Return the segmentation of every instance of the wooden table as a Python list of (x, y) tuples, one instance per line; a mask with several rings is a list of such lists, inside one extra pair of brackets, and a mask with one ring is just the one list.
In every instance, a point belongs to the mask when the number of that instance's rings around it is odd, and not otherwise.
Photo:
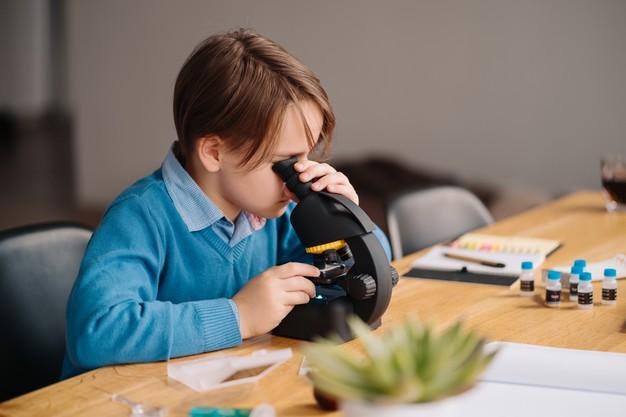
[[(336, 415), (340, 413), (324, 413), (316, 407), (309, 383), (297, 374), (301, 358), (298, 347), (301, 342), (267, 335), (247, 341), (237, 348), (203, 355), (246, 354), (258, 349), (294, 348), (294, 357), (254, 385), (197, 393), (175, 381), (167, 379), (166, 362), (109, 367), (92, 371), (0, 404), (0, 416), (129, 416), (129, 408), (111, 400), (112, 393), (121, 393), (137, 401), (169, 407), (169, 416), (185, 416), (190, 408), (198, 405), (250, 407), (261, 402), (273, 403), (279, 416)], [(597, 301), (592, 311), (576, 310), (574, 303), (567, 302), (557, 309), (545, 308), (541, 294), (530, 298), (519, 297), (515, 288), (403, 278), (395, 288), (390, 307), (384, 316), (381, 331), (399, 322), (408, 314), (416, 315), (421, 319), (443, 327), (461, 316), (473, 328), (489, 339), (593, 350), (626, 352), (626, 280), (619, 280), (618, 306), (602, 306)], [(580, 192), (497, 223), (481, 230), (490, 234), (548, 238), (561, 240), (564, 246), (548, 258), (544, 266), (569, 264), (575, 258), (584, 258), (591, 262), (626, 252), (626, 213), (606, 213), (600, 194), (595, 192)], [(395, 262), (400, 273), (406, 273), (411, 262), (419, 253)], [(597, 298), (600, 283), (594, 283)]]

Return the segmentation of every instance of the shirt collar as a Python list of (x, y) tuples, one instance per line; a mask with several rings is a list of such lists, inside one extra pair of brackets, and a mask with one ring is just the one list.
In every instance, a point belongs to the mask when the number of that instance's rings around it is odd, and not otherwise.
[[(174, 154), (171, 147), (162, 165), (162, 174), (166, 188), (177, 210), (190, 232), (198, 231), (210, 226), (223, 218), (227, 220), (222, 212), (209, 198), (183, 167)], [(242, 212), (253, 231), (262, 228), (267, 220), (251, 213)]]
[(199, 231), (211, 225), (221, 219), (224, 215), (221, 211), (208, 197), (188, 173), (182, 166), (170, 147), (170, 149), (162, 165), (162, 172), (165, 185), (168, 192), (178, 212), (187, 226), (190, 232)]

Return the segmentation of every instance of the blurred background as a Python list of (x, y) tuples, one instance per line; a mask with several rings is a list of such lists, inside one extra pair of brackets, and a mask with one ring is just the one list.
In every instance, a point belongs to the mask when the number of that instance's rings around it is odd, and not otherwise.
[(439, 183), (462, 184), (476, 193), (499, 219), (577, 189), (600, 189), (599, 158), (606, 153), (626, 152), (626, 0), (416, 0), (392, 1), (356, 0), (303, 2), (283, 1), (176, 1), (0, 0), (0, 228), (47, 220), (77, 220), (95, 227), (108, 203), (129, 184), (158, 168), (175, 136), (171, 112), (173, 85), (180, 66), (198, 42), (214, 32), (243, 27), (252, 28), (282, 44), (318, 74), (330, 96), (338, 119), (332, 162), (349, 175), (361, 196), (363, 206), (380, 224), (384, 203), (397, 191)]

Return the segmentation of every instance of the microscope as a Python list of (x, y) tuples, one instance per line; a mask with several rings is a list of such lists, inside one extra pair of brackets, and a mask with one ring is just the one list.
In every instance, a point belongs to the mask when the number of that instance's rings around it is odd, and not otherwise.
[(389, 263), (383, 248), (373, 232), (376, 226), (362, 209), (346, 197), (337, 194), (311, 191), (312, 180), (306, 183), (300, 181), (294, 168), (297, 158), (291, 158), (274, 163), (273, 169), (285, 183), (289, 190), (297, 196), (299, 202), (292, 212), (290, 221), (307, 252), (313, 256), (315, 265), (320, 271), (319, 277), (308, 277), (316, 286), (316, 297), (306, 304), (296, 306), (273, 331), (275, 335), (306, 340), (312, 340), (317, 337), (339, 336), (343, 341), (353, 339), (346, 320), (352, 315), (358, 316), (373, 329), (380, 326), (382, 315), (389, 305), (392, 288), (398, 281), (398, 273)]

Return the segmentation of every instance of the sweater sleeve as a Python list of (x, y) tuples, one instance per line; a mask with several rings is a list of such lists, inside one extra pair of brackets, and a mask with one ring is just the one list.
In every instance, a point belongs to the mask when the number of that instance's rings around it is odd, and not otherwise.
[(159, 280), (165, 257), (164, 242), (159, 230), (148, 209), (134, 195), (114, 204), (109, 210), (89, 244), (68, 303), (67, 314), (67, 351), (69, 360), (76, 369), (85, 370), (111, 364), (165, 360), (171, 357), (181, 356), (234, 346), (242, 342), (236, 314), (230, 301), (224, 298), (177, 303), (157, 299)]
[(383, 231), (377, 226), (376, 227), (373, 232), (376, 237), (377, 237), (381, 244), (389, 261), (391, 261), (391, 249), (390, 244), (387, 237)]

